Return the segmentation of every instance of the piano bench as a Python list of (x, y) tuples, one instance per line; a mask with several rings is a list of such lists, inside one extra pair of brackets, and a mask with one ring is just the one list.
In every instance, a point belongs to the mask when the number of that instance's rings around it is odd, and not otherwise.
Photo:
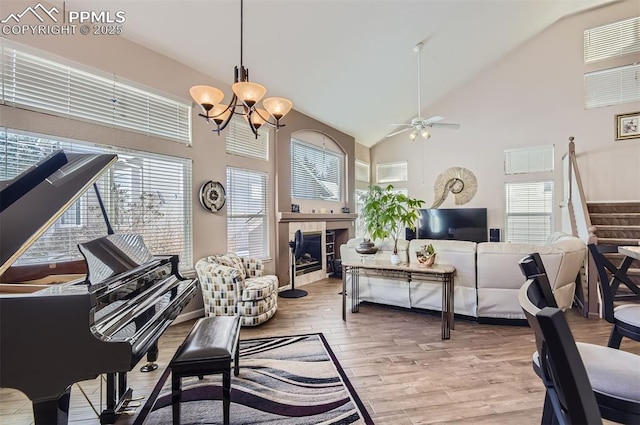
[(197, 376), (202, 379), (203, 376), (221, 373), (223, 377), (223, 420), (225, 425), (229, 424), (230, 391), (231, 387), (231, 364), (232, 358), (234, 363), (234, 375), (239, 376), (239, 342), (241, 318), (237, 316), (216, 316), (199, 319), (173, 357), (169, 366), (172, 374), (172, 404), (173, 424), (180, 424), (180, 407), (182, 396), (182, 378)]

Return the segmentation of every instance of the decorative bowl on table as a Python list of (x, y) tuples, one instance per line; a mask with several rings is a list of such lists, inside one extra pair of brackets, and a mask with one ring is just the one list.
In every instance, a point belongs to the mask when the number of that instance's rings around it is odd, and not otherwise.
[(428, 246), (424, 245), (421, 250), (416, 252), (417, 261), (419, 266), (426, 267), (431, 267), (435, 262), (436, 254), (432, 245), (430, 243)]
[(419, 266), (426, 267), (432, 267), (435, 262), (435, 260), (436, 254), (426, 255), (419, 255), (418, 253), (417, 257), (418, 263)]

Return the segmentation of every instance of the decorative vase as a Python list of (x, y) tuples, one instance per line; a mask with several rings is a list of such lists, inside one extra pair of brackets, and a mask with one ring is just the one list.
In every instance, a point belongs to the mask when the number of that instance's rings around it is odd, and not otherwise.
[(361, 243), (357, 245), (355, 249), (357, 253), (362, 254), (374, 254), (376, 253), (378, 249), (372, 241), (368, 239), (364, 239)]
[(391, 264), (396, 265), (397, 265), (401, 262), (400, 261), (398, 254), (393, 254), (390, 256), (390, 260)]

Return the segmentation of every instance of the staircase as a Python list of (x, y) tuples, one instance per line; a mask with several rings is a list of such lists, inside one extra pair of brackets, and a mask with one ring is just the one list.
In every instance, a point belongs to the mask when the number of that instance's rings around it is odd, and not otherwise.
[[(597, 237), (598, 245), (638, 245), (640, 241), (640, 202), (587, 202), (587, 207), (592, 226), (595, 227), (595, 234)], [(640, 284), (640, 261), (636, 260), (631, 265), (628, 274), (634, 282)], [(606, 256), (616, 265), (620, 264), (623, 258), (622, 254), (607, 254)]]

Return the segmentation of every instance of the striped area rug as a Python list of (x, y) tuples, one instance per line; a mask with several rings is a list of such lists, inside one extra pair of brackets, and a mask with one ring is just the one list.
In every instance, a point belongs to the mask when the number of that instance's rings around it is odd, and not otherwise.
[[(374, 424), (321, 333), (306, 335), (268, 338), (240, 341), (240, 376), (232, 376), (230, 423), (243, 425), (258, 424)], [(222, 404), (221, 375), (213, 375), (201, 381), (195, 378), (183, 378), (183, 396), (181, 424), (222, 424)], [(169, 369), (166, 370), (134, 424), (154, 425), (172, 423)], [(152, 394), (160, 394), (156, 399)]]

